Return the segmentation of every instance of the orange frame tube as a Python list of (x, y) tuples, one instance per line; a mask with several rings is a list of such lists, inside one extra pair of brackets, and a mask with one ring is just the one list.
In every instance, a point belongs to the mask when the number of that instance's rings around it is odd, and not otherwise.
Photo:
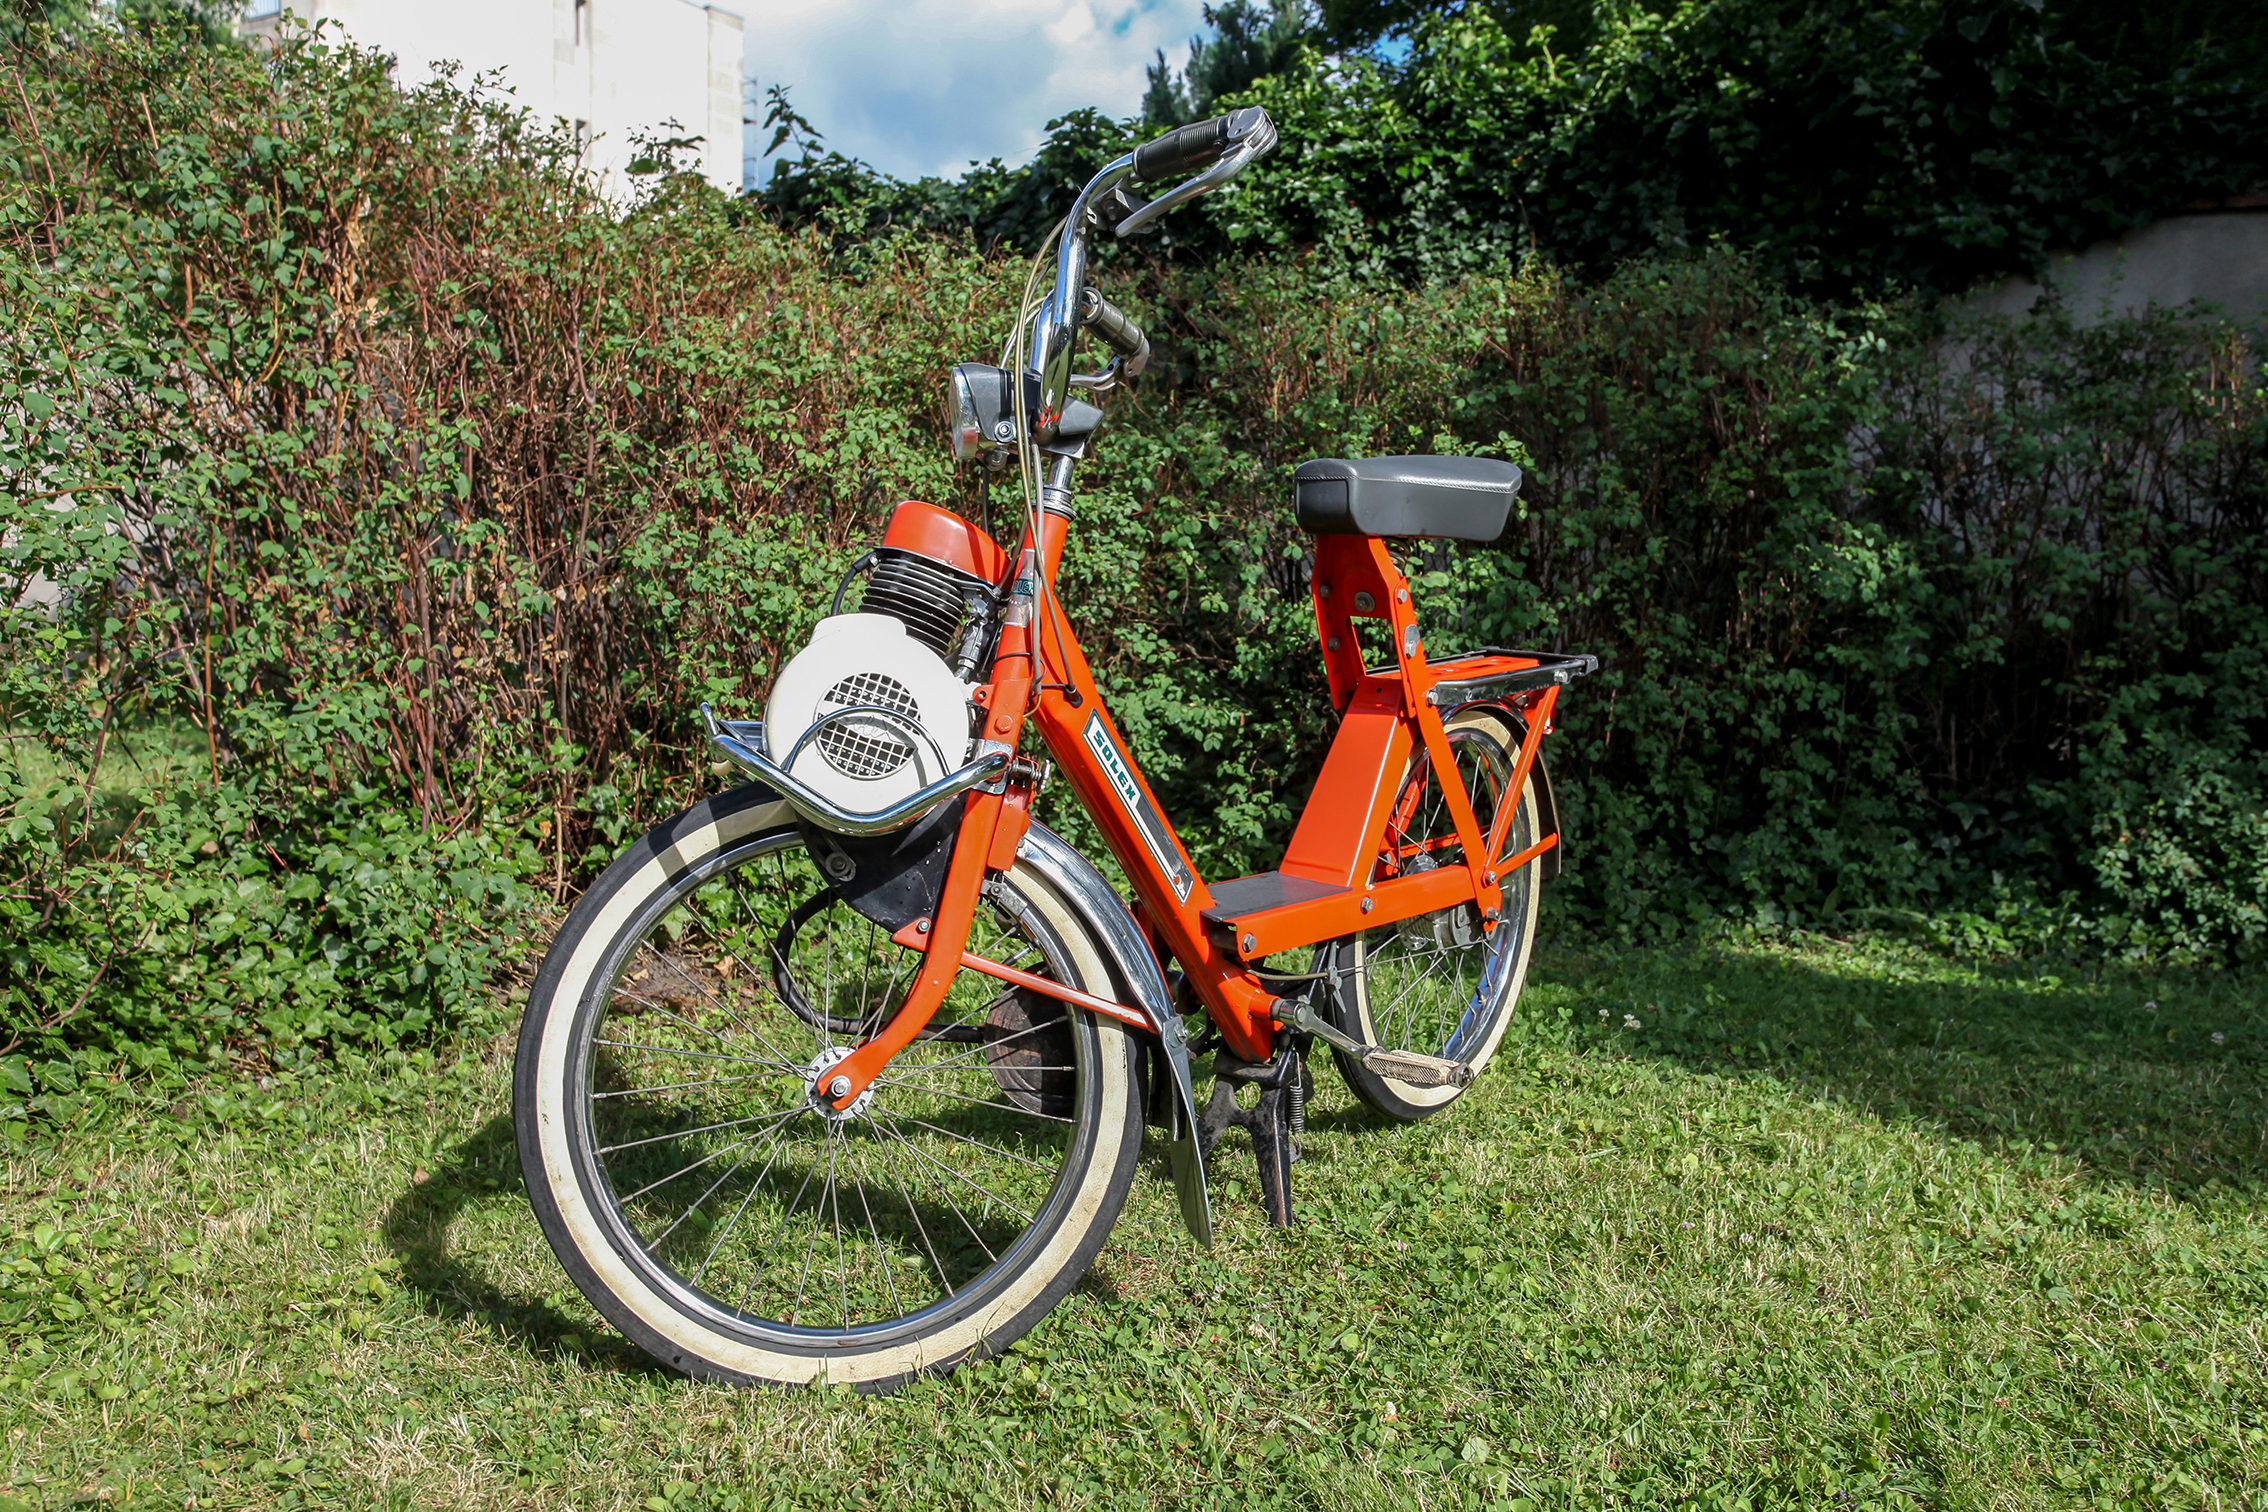
[[(1425, 695), (1445, 675), (1468, 677), (1535, 664), (1503, 655), (1427, 664), (1408, 584), (1379, 539), (1354, 536), (1319, 536), (1313, 592), (1334, 706), (1343, 710), (1342, 723), (1284, 857), (1282, 871), (1344, 890), (1239, 922), (1252, 944), (1219, 941), (1202, 916), (1214, 901), (1104, 705), (1079, 641), (1051, 588), (1069, 525), (1062, 515), (1042, 513), (1040, 537), (1021, 542), (990, 682), (977, 696), (987, 714), (982, 749), (1014, 751), (1026, 723), (1032, 724), (1133, 885), (1138, 916), (1154, 946), (1177, 961), (1232, 1054), (1262, 1062), (1275, 1051), (1275, 999), (1251, 968), (1260, 958), (1468, 901), (1478, 903), (1491, 930), (1502, 892), (1489, 858), (1502, 843), (1516, 805), (1505, 806), (1484, 838), (1449, 747), (1444, 721)], [(898, 943), (925, 950), (924, 964), (902, 1007), (882, 1031), (833, 1068), (849, 1087), (830, 1099), (845, 1108), (931, 1020), (957, 971), (968, 967), (1124, 1018), (1127, 1011), (970, 955), (965, 945), (986, 871), (1012, 864), (1031, 795), (1029, 772), (1014, 768), (1002, 791), (971, 794), (934, 920), (897, 934)], [(1382, 879), (1371, 877), (1410, 756), (1423, 747), (1444, 791), (1467, 864)], [(1548, 687), (1534, 700), (1510, 791), (1517, 795), (1531, 768), (1559, 690)], [(1354, 627), (1357, 619), (1382, 621), (1395, 655), (1392, 665), (1366, 669)], [(1509, 872), (1557, 843), (1556, 833), (1506, 861)]]

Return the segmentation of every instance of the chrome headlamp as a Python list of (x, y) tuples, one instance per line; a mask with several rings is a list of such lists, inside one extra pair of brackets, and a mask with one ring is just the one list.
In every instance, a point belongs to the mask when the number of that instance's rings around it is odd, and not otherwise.
[(945, 394), (944, 414), (955, 460), (968, 461), (1013, 448), (1016, 440), (1014, 393), (1007, 370), (998, 367), (974, 363), (958, 365), (951, 370)]
[[(951, 370), (945, 392), (944, 415), (956, 461), (983, 459), (991, 466), (1002, 466), (1016, 449), (1018, 433), (1014, 387), (1007, 369), (974, 363), (958, 365)], [(1023, 375), (1025, 410), (1039, 440), (1052, 433), (1041, 421), (1038, 375), (1028, 372)]]

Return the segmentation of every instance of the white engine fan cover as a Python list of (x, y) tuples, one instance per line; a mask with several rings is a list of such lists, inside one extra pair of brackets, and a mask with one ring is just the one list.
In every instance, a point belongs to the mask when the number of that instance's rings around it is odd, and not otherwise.
[(943, 755), (946, 767), (938, 771), (934, 754), (893, 721), (854, 715), (833, 722), (820, 731), (788, 770), (818, 793), (848, 810), (868, 812), (888, 806), (968, 762), (973, 745), (969, 686), (960, 681), (933, 650), (910, 637), (901, 621), (889, 615), (856, 613), (821, 619), (810, 643), (781, 670), (767, 701), (764, 731), (768, 756), (782, 766), (805, 732), (825, 714), (847, 706), (874, 705), (894, 710), (919, 724)]

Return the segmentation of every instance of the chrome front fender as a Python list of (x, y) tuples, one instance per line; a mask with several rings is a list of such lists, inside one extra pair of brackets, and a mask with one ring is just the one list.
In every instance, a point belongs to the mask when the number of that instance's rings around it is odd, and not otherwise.
[(1092, 864), (1052, 831), (1034, 821), (1019, 846), (1019, 859), (1033, 867), (1077, 912), (1095, 944), (1106, 953), (1132, 1004), (1149, 1020), (1173, 1083), (1173, 1124), (1168, 1132), (1170, 1161), (1184, 1224), (1201, 1246), (1212, 1246), (1212, 1227), (1187, 1044), (1160, 965), (1130, 911)]

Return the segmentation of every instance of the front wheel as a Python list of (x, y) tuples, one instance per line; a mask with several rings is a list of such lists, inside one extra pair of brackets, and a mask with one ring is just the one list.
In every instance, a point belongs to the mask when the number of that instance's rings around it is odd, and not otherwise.
[[(560, 1262), (600, 1313), (659, 1361), (692, 1375), (735, 1382), (834, 1383), (880, 1389), (1003, 1347), (1035, 1324), (1078, 1280), (1109, 1233), (1130, 1186), (1142, 1135), (1135, 1042), (1123, 1025), (964, 970), (932, 1022), (849, 1111), (839, 1113), (814, 1089), (829, 1067), (884, 1025), (901, 1001), (920, 959), (840, 901), (806, 851), (790, 809), (762, 787), (745, 787), (699, 804), (645, 836), (585, 893), (550, 948), (528, 1001), (515, 1070), (515, 1127), (530, 1201)], [(1114, 996), (1107, 967), (1070, 909), (1045, 881), (1020, 866), (991, 880), (968, 949), (1095, 995)]]
[[(1460, 1061), (1479, 1074), (1500, 1046), (1524, 980), (1534, 940), (1542, 862), (1540, 855), (1500, 879), (1503, 917), (1493, 930), (1485, 930), (1473, 904), (1467, 903), (1343, 938), (1321, 947), (1317, 969), (1333, 973), (1337, 986), (1329, 1005), (1339, 1028), (1365, 1044)], [(1444, 793), (1422, 746), (1413, 752), (1372, 877), (1373, 883), (1414, 871), (1466, 864)], [(1448, 741), (1482, 832), (1490, 831), (1517, 764), (1521, 732), (1508, 716), (1493, 710), (1471, 708), (1447, 721)], [(1413, 1085), (1376, 1074), (1341, 1050), (1333, 1053), (1346, 1083), (1368, 1106), (1399, 1120), (1417, 1120), (1436, 1114), (1462, 1094), (1459, 1087)], [(1499, 860), (1533, 845), (1539, 824), (1533, 772), (1521, 789)]]

